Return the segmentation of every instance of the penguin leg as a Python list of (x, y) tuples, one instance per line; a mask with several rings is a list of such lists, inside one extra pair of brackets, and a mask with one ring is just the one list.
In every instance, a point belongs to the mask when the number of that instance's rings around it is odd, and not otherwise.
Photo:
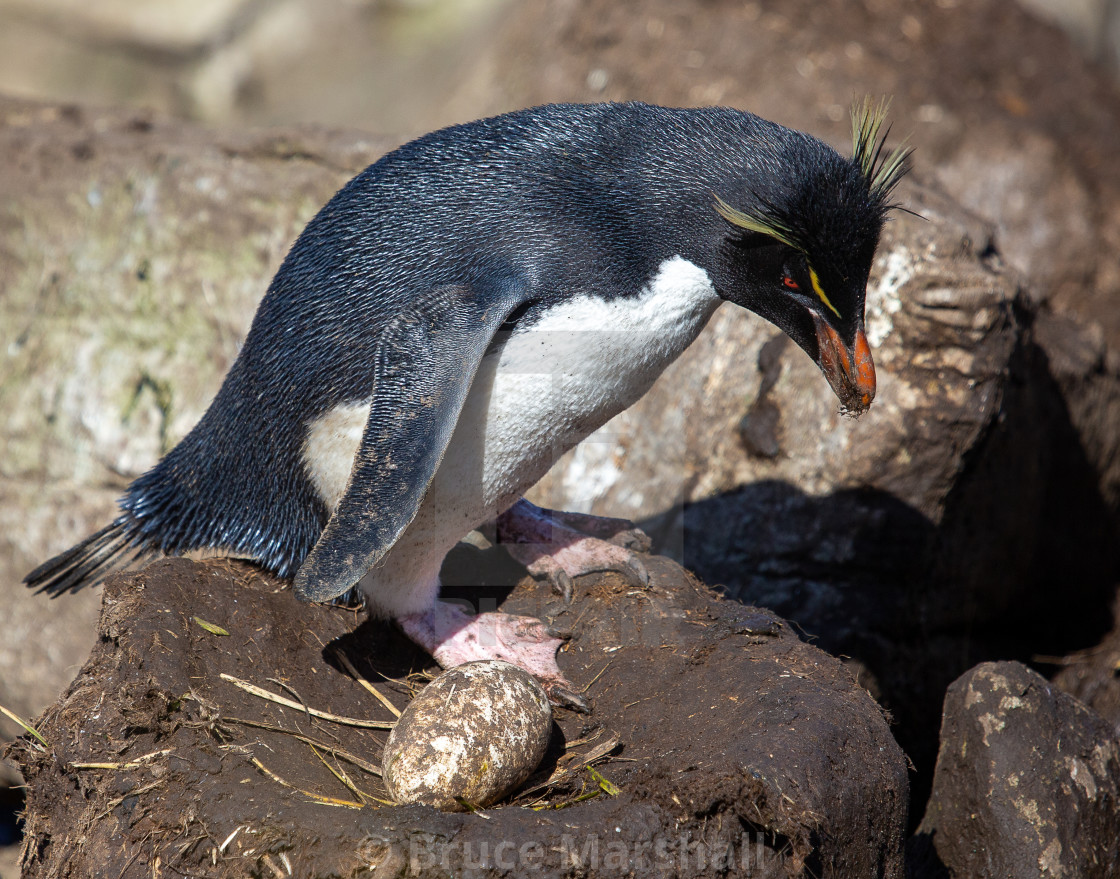
[(534, 578), (548, 580), (565, 601), (571, 601), (573, 577), (598, 571), (615, 570), (626, 575), (642, 587), (649, 584), (649, 574), (636, 552), (647, 552), (651, 546), (650, 538), (628, 520), (561, 512), (538, 507), (522, 498), (496, 519), (497, 542), (504, 544), (512, 557), (525, 566)]
[(556, 662), (556, 651), (565, 642), (536, 618), (493, 612), (471, 615), (457, 605), (439, 601), (429, 610), (397, 617), (397, 622), (408, 637), (432, 654), (442, 667), (447, 668), (482, 659), (502, 659), (527, 671), (539, 680), (553, 704), (585, 713), (591, 711), (587, 701), (562, 674)]

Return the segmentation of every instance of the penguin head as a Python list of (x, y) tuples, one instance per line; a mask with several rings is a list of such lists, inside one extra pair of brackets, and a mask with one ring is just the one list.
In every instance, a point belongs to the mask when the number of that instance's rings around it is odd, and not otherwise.
[(729, 193), (736, 206), (717, 193), (712, 206), (724, 223), (716, 285), (721, 296), (759, 314), (786, 332), (819, 366), (846, 411), (857, 415), (867, 410), (876, 394), (875, 370), (864, 328), (865, 289), (886, 214), (894, 207), (890, 195), (907, 170), (909, 149), (903, 146), (887, 153), (880, 134), (888, 107), (866, 101), (853, 108), (853, 156), (848, 160), (815, 138), (783, 128), (769, 145), (764, 159), (753, 164)]

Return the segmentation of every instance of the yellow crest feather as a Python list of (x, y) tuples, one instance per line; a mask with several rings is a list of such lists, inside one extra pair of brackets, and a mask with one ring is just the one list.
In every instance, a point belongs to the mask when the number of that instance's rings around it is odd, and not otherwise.
[(796, 249), (801, 249), (793, 239), (791, 230), (783, 228), (777, 223), (766, 220), (762, 217), (749, 215), (733, 207), (726, 202), (717, 194), (713, 194), (715, 210), (726, 220), (732, 224), (748, 231), (762, 234), (773, 238), (780, 242)]
[(897, 184), (905, 172), (906, 161), (912, 151), (904, 142), (885, 155), (885, 141), (889, 128), (880, 136), (890, 105), (890, 99), (882, 98), (876, 104), (870, 96), (865, 96), (861, 102), (854, 104), (851, 109), (853, 156), (868, 181), (871, 193), (877, 199), (884, 199)]

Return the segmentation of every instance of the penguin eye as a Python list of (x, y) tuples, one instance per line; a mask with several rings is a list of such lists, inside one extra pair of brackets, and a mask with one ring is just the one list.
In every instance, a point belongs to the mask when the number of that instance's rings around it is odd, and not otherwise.
[(788, 289), (792, 291), (800, 291), (800, 286), (797, 282), (791, 275), (787, 273), (784, 276), (781, 283)]

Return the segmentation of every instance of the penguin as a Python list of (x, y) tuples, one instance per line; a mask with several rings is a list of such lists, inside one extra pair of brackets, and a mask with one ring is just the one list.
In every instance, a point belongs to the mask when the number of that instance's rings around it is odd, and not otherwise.
[(202, 419), (161, 461), (129, 485), (113, 522), (26, 575), (27, 586), (54, 594), (96, 583), (112, 570), (152, 557), (205, 549), (248, 558), (291, 583), (299, 598), (322, 603), (359, 586), (373, 615), (392, 619), (445, 668), (480, 658), (506, 658), (538, 677), (554, 703), (585, 711), (588, 705), (555, 663), (559, 640), (537, 620), (498, 613), (472, 615), (439, 599), (441, 562), (469, 531), (493, 520), (516, 557), (563, 591), (577, 575), (611, 565), (644, 574), (632, 553), (643, 537), (626, 522), (542, 510), (521, 498), (561, 454), (639, 399), (725, 302), (751, 310), (783, 330), (817, 363), (846, 413), (866, 412), (875, 395), (875, 370), (864, 327), (865, 287), (893, 193), (909, 164), (908, 148), (885, 149), (887, 103), (865, 100), (852, 110), (853, 154), (847, 158), (815, 137), (730, 108), (671, 109), (639, 103), (545, 105), (438, 130), (392, 151), (348, 182), (306, 226), (283, 261), (255, 314), (243, 347)]

